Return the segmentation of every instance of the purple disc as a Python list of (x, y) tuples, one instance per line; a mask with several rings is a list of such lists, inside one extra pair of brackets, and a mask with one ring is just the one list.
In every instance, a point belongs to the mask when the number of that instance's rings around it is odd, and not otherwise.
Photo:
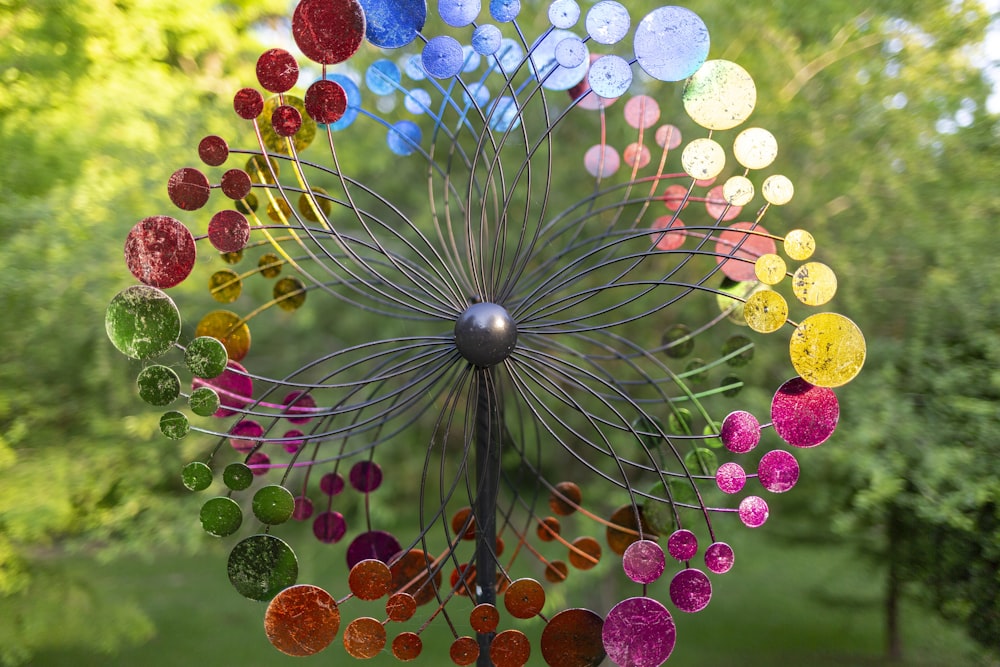
[(629, 545), (624, 552), (622, 563), (626, 576), (636, 583), (647, 584), (654, 582), (661, 576), (665, 568), (665, 558), (663, 550), (657, 543), (650, 540), (638, 540)]
[(143, 219), (132, 228), (127, 237), (124, 251), (126, 263), (132, 274), (143, 283), (150, 286), (164, 289), (180, 284), (190, 273), (196, 260), (196, 251), (194, 239), (188, 228), (176, 219), (166, 216), (154, 216)]
[(220, 375), (209, 380), (196, 378), (193, 383), (193, 388), (204, 386), (214, 389), (220, 397), (220, 408), (214, 413), (214, 417), (224, 417), (231, 416), (250, 402), (253, 391), (253, 383), (245, 368), (237, 362), (229, 360), (225, 371)]
[(258, 117), (263, 110), (264, 103), (262, 95), (256, 89), (250, 88), (243, 88), (234, 95), (234, 100), (233, 105), (237, 115), (246, 120), (252, 120)]
[(375, 530), (359, 534), (348, 547), (346, 556), (348, 568), (353, 568), (357, 563), (367, 559), (376, 559), (388, 564), (390, 558), (400, 551), (401, 547), (397, 539), (391, 534), (384, 531)]
[(758, 477), (760, 482), (766, 490), (775, 493), (783, 493), (793, 488), (799, 478), (799, 466), (794, 456), (784, 450), (775, 450), (763, 455), (758, 467)]
[(317, 516), (313, 523), (313, 531), (316, 538), (320, 541), (328, 544), (335, 543), (342, 539), (347, 530), (346, 521), (341, 513), (328, 511), (322, 513)]
[(375, 491), (381, 484), (383, 476), (380, 466), (374, 462), (368, 461), (360, 461), (353, 466), (349, 474), (349, 479), (353, 488), (360, 492), (367, 493)]
[(168, 180), (167, 187), (168, 195), (172, 202), (179, 208), (186, 211), (197, 210), (206, 204), (210, 195), (210, 189), (207, 177), (199, 170), (191, 167), (187, 167), (175, 171)]
[(308, 497), (302, 496), (297, 496), (294, 500), (294, 507), (292, 515), (292, 518), (299, 521), (304, 521), (308, 519), (312, 516), (314, 509), (313, 503)]
[(721, 542), (715, 542), (707, 548), (704, 556), (706, 567), (715, 574), (722, 574), (728, 572), (732, 567), (734, 563), (734, 551), (727, 543)]
[(330, 496), (335, 496), (341, 493), (344, 488), (344, 481), (342, 476), (338, 473), (326, 473), (320, 480), (320, 489), (323, 494)]
[(246, 464), (251, 470), (252, 474), (256, 476), (260, 476), (265, 475), (269, 471), (270, 461), (269, 457), (265, 454), (261, 452), (255, 452), (248, 457)]
[(246, 197), (252, 191), (252, 183), (249, 174), (245, 171), (241, 169), (230, 169), (225, 172), (221, 179), (221, 191), (229, 198), (235, 200), (240, 200)]
[(271, 125), (277, 135), (283, 137), (289, 137), (294, 135), (298, 132), (302, 125), (302, 118), (300, 112), (295, 107), (288, 105), (280, 105), (273, 112), (271, 118)]
[(762, 498), (754, 496), (748, 496), (741, 501), (738, 510), (741, 521), (748, 527), (753, 528), (759, 527), (765, 523), (769, 514), (769, 510), (767, 504)]
[(728, 462), (721, 465), (716, 472), (716, 480), (718, 488), (725, 493), (730, 494), (738, 493), (744, 487), (746, 480), (746, 474), (743, 468), (739, 464), (732, 462)]
[(348, 101), (346, 92), (342, 86), (336, 82), (328, 79), (322, 79), (313, 83), (307, 90), (304, 100), (305, 108), (310, 117), (318, 123), (325, 124), (334, 123), (342, 118), (347, 108)]
[(246, 453), (252, 451), (258, 444), (260, 439), (264, 433), (263, 427), (258, 422), (251, 420), (243, 420), (236, 423), (229, 431), (231, 445), (237, 452)]
[(622, 601), (612, 608), (605, 619), (602, 631), (602, 639), (607, 656), (617, 665), (632, 667), (657, 667), (668, 659), (676, 643), (676, 629), (670, 612), (659, 601), (644, 597), (634, 597)]
[(219, 136), (214, 135), (210, 135), (203, 138), (199, 144), (198, 148), (199, 156), (206, 165), (213, 166), (220, 166), (225, 162), (229, 154), (229, 148), (227, 142)]
[(307, 393), (299, 391), (294, 391), (285, 396), (283, 403), (286, 407), (284, 413), (290, 415), (306, 415), (304, 416), (290, 417), (289, 422), (296, 424), (303, 424), (307, 423), (312, 419), (312, 415), (316, 406), (315, 400)]
[(297, 429), (293, 429), (286, 432), (283, 436), (284, 439), (290, 439), (283, 442), (283, 447), (287, 453), (294, 453), (298, 451), (304, 443), (304, 440), (298, 439), (303, 437), (304, 433)]
[(814, 386), (801, 378), (793, 378), (782, 385), (774, 395), (771, 408), (771, 418), (777, 434), (790, 445), (802, 448), (814, 447), (828, 439), (835, 429), (839, 418), (839, 403), (832, 389)]
[(723, 443), (730, 452), (741, 454), (751, 451), (758, 444), (760, 437), (760, 425), (757, 419), (750, 413), (743, 411), (734, 411), (725, 417), (723, 421), (720, 436)]
[(693, 532), (685, 529), (681, 529), (676, 531), (669, 537), (667, 550), (673, 558), (679, 561), (687, 561), (696, 555), (698, 548), (698, 543), (697, 538)]
[(299, 67), (294, 57), (288, 51), (278, 48), (273, 48), (263, 53), (258, 59), (256, 67), (257, 78), (263, 88), (274, 93), (284, 93), (294, 87), (298, 80), (299, 74)]
[(208, 224), (208, 238), (213, 247), (222, 252), (237, 252), (243, 249), (249, 240), (250, 229), (246, 217), (240, 212), (233, 210), (224, 210), (214, 215)]
[(683, 570), (674, 576), (670, 584), (670, 597), (673, 604), (681, 611), (689, 613), (695, 613), (701, 611), (709, 604), (712, 594), (712, 587), (707, 575), (697, 569), (692, 568)]

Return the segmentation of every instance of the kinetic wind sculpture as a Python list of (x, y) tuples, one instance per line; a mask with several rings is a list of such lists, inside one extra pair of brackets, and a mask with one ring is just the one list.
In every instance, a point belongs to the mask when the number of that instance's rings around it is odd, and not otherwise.
[[(763, 216), (793, 197), (790, 179), (770, 171), (778, 143), (766, 128), (742, 127), (756, 104), (755, 86), (747, 71), (731, 61), (709, 59), (709, 33), (698, 15), (682, 7), (661, 6), (634, 23), (623, 4), (604, 0), (583, 11), (573, 0), (555, 0), (542, 17), (519, 15), (519, 0), (442, 0), (429, 9), (422, 0), (302, 0), (294, 11), (290, 29), (301, 55), (271, 48), (256, 63), (260, 87), (236, 91), (234, 110), (258, 141), (252, 150), (230, 149), (225, 139), (208, 135), (197, 146), (204, 167), (174, 171), (166, 188), (187, 222), (161, 215), (139, 221), (125, 240), (125, 263), (140, 283), (115, 295), (107, 311), (107, 334), (124, 355), (150, 362), (137, 377), (140, 397), (160, 407), (185, 397), (188, 408), (162, 414), (163, 435), (178, 440), (194, 430), (215, 438), (214, 450), (182, 469), (183, 483), (193, 491), (212, 491), (199, 516), (207, 533), (234, 537), (227, 573), (239, 594), (268, 603), (264, 630), (276, 648), (291, 655), (315, 654), (340, 635), (349, 655), (366, 659), (387, 650), (404, 662), (421, 655), (423, 630), (433, 621), (448, 624), (454, 664), (523, 665), (537, 648), (549, 666), (660, 665), (675, 647), (673, 612), (697, 613), (710, 602), (713, 578), (731, 569), (735, 554), (716, 532), (763, 525), (769, 514), (762, 492), (781, 493), (795, 485), (800, 467), (786, 448), (816, 447), (831, 435), (839, 417), (835, 388), (856, 376), (866, 355), (862, 332), (844, 315), (809, 311), (830, 301), (837, 285), (831, 268), (812, 260), (814, 237), (780, 219), (765, 230)], [(769, 415), (755, 415), (733, 403), (743, 384), (734, 374), (752, 355), (758, 334), (786, 335), (795, 376), (774, 389)], [(350, 568), (346, 580), (300, 582), (288, 523), (303, 522)], [(573, 580), (612, 575), (607, 561), (623, 568), (631, 589), (604, 609), (559, 608), (552, 598), (587, 597)], [(165, 291), (193, 275), (208, 282), (212, 297), (235, 308), (200, 311), (194, 331), (183, 331), (179, 310)], [(267, 351), (251, 353), (251, 328), (290, 328), (297, 367), (274, 371)], [(311, 310), (311, 326), (328, 327), (328, 335), (296, 344), (291, 312)], [(386, 172), (364, 173), (358, 152), (392, 151)], [(272, 280), (272, 300), (241, 306), (241, 291)], [(659, 102), (683, 105), (663, 120)], [(378, 508), (396, 490), (395, 504)]]

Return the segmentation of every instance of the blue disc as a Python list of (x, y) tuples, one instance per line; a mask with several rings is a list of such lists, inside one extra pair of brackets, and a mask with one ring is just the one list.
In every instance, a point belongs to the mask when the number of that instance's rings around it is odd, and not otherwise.
[(637, 26), (634, 36), (634, 52), (639, 65), (647, 74), (660, 81), (681, 81), (693, 75), (705, 61), (709, 52), (710, 40), (707, 27), (699, 16), (685, 7), (667, 6), (655, 10), (646, 16)]
[(502, 23), (513, 21), (519, 14), (521, 7), (520, 0), (490, 0), (490, 13), (494, 20)]
[(464, 53), (461, 45), (455, 38), (445, 35), (441, 35), (433, 38), (426, 43), (421, 54), (422, 67), (429, 76), (439, 79), (450, 78), (460, 73), (464, 64)]
[(512, 97), (506, 96), (498, 99), (490, 117), (489, 123), (492, 130), (499, 132), (504, 132), (515, 129), (520, 126), (521, 121), (516, 101)]
[(580, 6), (573, 0), (556, 0), (549, 6), (548, 13), (548, 17), (552, 26), (559, 29), (566, 29), (570, 28), (576, 24), (580, 16)]
[(475, 71), (481, 65), (481, 57), (472, 46), (468, 45), (463, 46), (463, 56), (464, 60), (462, 72), (466, 73)]
[(347, 105), (343, 115), (335, 122), (325, 126), (321, 124), (318, 127), (322, 129), (326, 127), (333, 131), (337, 131), (342, 130), (350, 126), (355, 120), (359, 114), (362, 101), (361, 91), (357, 84), (349, 77), (343, 74), (335, 73), (328, 73), (325, 78), (338, 84), (342, 87), (346, 95), (347, 101)]
[(406, 95), (404, 99), (404, 106), (410, 113), (417, 114), (429, 113), (431, 101), (431, 96), (425, 89), (412, 89)]
[(586, 19), (586, 26), (588, 34), (597, 42), (603, 44), (614, 44), (624, 38), (628, 32), (631, 22), (630, 16), (627, 9), (618, 2), (611, 0), (603, 0), (593, 6), (588, 12)]
[(426, 79), (426, 74), (423, 68), (420, 55), (412, 55), (406, 59), (403, 65), (403, 70), (408, 77), (415, 81), (421, 81)]
[[(563, 30), (551, 30), (538, 42), (530, 50), (530, 59), (534, 70), (533, 74), (541, 81), (544, 88), (551, 90), (568, 90), (582, 81), (587, 74), (589, 63), (587, 48), (573, 33)], [(571, 40), (577, 44), (583, 53), (583, 58), (571, 67), (563, 66), (558, 60), (557, 54), (561, 44)]]
[(489, 24), (484, 24), (479, 26), (474, 30), (471, 41), (471, 45), (475, 49), (477, 53), (484, 55), (493, 55), (501, 45), (502, 33), (495, 25)]
[(588, 80), (591, 88), (596, 95), (605, 98), (616, 98), (622, 96), (628, 89), (632, 82), (632, 70), (627, 61), (617, 55), (604, 55), (591, 65)]
[(463, 102), (467, 105), (473, 102), (478, 108), (483, 108), (490, 101), (490, 92), (484, 84), (478, 83), (473, 83), (468, 86), (467, 92), (463, 92)]
[(555, 54), (557, 62), (564, 68), (572, 68), (576, 67), (588, 60), (589, 54), (587, 47), (582, 41), (575, 37), (565, 39), (561, 41), (556, 45)]
[(376, 61), (371, 64), (366, 72), (365, 81), (366, 85), (370, 91), (377, 95), (386, 95), (391, 94), (397, 90), (400, 84), (401, 78), (401, 74), (397, 65), (391, 61), (383, 59)]
[(417, 124), (408, 120), (403, 120), (395, 123), (389, 130), (387, 134), (387, 142), (388, 146), (393, 153), (402, 156), (406, 156), (415, 152), (419, 147), (422, 136), (421, 130)]
[(425, 0), (359, 0), (365, 14), (366, 22), (366, 37), (371, 44), (384, 48), (398, 48), (413, 42), (426, 21), (427, 12)]
[(523, 51), (519, 43), (513, 39), (509, 38), (502, 38), (497, 54), (498, 60), (504, 72), (511, 73), (523, 62)]
[(480, 0), (439, 0), (438, 10), (442, 20), (447, 24), (454, 27), (463, 27), (472, 23), (479, 15), (481, 8), (481, 4)]

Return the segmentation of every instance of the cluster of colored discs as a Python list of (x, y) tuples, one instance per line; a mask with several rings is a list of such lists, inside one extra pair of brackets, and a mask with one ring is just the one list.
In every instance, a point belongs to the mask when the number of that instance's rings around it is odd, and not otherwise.
[[(518, 0), (440, 0), (431, 12), (423, 0), (301, 0), (290, 21), (294, 47), (268, 49), (257, 61), (258, 84), (235, 92), (232, 106), (258, 145), (234, 150), (222, 136), (205, 136), (196, 149), (203, 166), (178, 168), (167, 181), (167, 194), (189, 223), (161, 214), (138, 222), (125, 239), (125, 264), (139, 283), (115, 295), (106, 313), (107, 334), (123, 354), (146, 363), (136, 379), (141, 399), (163, 409), (159, 429), (172, 440), (197, 432), (215, 441), (208, 454), (181, 471), (185, 487), (214, 496), (202, 503), (199, 521), (209, 535), (234, 538), (227, 571), (236, 591), (267, 604), (264, 630), (275, 648), (292, 655), (312, 655), (340, 639), (349, 656), (368, 659), (387, 651), (403, 662), (422, 656), (424, 629), (440, 617), (451, 631), (450, 660), (459, 665), (524, 666), (536, 645), (552, 667), (594, 667), (607, 657), (620, 666), (651, 667), (667, 661), (677, 641), (672, 612), (696, 613), (710, 604), (713, 578), (733, 568), (735, 551), (717, 538), (713, 519), (733, 517), (754, 529), (770, 516), (765, 494), (788, 492), (799, 479), (799, 463), (786, 449), (755, 450), (772, 435), (794, 449), (815, 447), (831, 437), (840, 415), (835, 389), (858, 375), (866, 354), (859, 327), (839, 313), (803, 311), (830, 303), (838, 283), (832, 268), (813, 259), (817, 241), (802, 228), (775, 235), (761, 224), (765, 214), (793, 200), (790, 179), (772, 171), (779, 147), (771, 131), (743, 125), (755, 108), (757, 92), (750, 74), (733, 61), (709, 60), (709, 32), (697, 14), (677, 6), (660, 7), (635, 22), (623, 3), (601, 0), (583, 11), (575, 0), (553, 0), (543, 34), (528, 40)], [(793, 378), (779, 386), (768, 407), (719, 407), (739, 394), (757, 335), (783, 331), (788, 324)], [(298, 326), (290, 314), (305, 309), (330, 332), (319, 351), (302, 344), (299, 368), (273, 370), (267, 355), (252, 356), (250, 326), (265, 334)], [(300, 583), (298, 556), (277, 533), (287, 525), (302, 525), (347, 563), (346, 584)], [(604, 544), (642, 594), (608, 604), (589, 596), (576, 572), (606, 573)], [(188, 334), (168, 290), (203, 271), (210, 300)], [(684, 114), (662, 121), (656, 82), (680, 82)], [(373, 135), (385, 148), (393, 178), (365, 172)], [(558, 129), (574, 120), (601, 140), (560, 144)], [(330, 163), (299, 157), (315, 143), (330, 151)], [(559, 610), (554, 600), (575, 595), (586, 603)], [(715, 302), (684, 312), (692, 294)], [(404, 190), (423, 179), (426, 202)], [(521, 620), (541, 619), (537, 640)], [(425, 26), (437, 16), (441, 35)]]

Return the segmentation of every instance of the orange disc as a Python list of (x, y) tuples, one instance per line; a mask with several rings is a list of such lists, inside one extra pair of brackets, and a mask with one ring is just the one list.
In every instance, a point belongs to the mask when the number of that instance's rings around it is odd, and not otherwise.
[(490, 657), (495, 667), (521, 667), (527, 663), (531, 652), (530, 642), (524, 633), (515, 629), (508, 629), (495, 636), (490, 646)]
[(456, 639), (452, 644), (450, 648), (450, 655), (451, 659), (456, 665), (463, 666), (467, 666), (472, 664), (478, 660), (480, 650), (478, 642), (473, 637), (464, 636)]
[(387, 640), (385, 628), (378, 620), (368, 617), (361, 617), (351, 622), (345, 629), (343, 640), (345, 648), (352, 657), (360, 659), (372, 658), (379, 654), (385, 646)]
[(597, 613), (579, 608), (563, 610), (550, 619), (541, 635), (540, 646), (543, 658), (549, 667), (598, 667), (604, 659), (605, 653), (602, 636), (603, 620)]
[(555, 514), (566, 516), (575, 512), (582, 500), (582, 493), (578, 485), (570, 481), (566, 481), (560, 483), (555, 486), (554, 492), (550, 495), (549, 502), (550, 507)]
[(381, 561), (374, 559), (367, 559), (359, 562), (351, 569), (348, 582), (350, 589), (355, 596), (363, 600), (376, 600), (388, 594), (392, 581), (392, 577), (389, 567)]
[[(460, 565), (452, 571), (450, 579), (451, 587), (460, 595), (467, 595), (472, 597), (475, 590), (476, 582), (476, 569), (474, 564), (465, 563)], [(462, 583), (458, 583), (461, 577)]]
[(559, 535), (561, 531), (561, 525), (558, 518), (549, 516), (540, 521), (537, 528), (537, 533), (538, 537), (541, 541), (548, 542), (553, 540), (555, 535)]
[(552, 583), (560, 583), (568, 578), (568, 567), (565, 562), (559, 560), (555, 560), (548, 563), (546, 567), (545, 574), (546, 580)]
[(472, 510), (468, 506), (459, 510), (452, 516), (451, 523), (453, 534), (460, 535), (463, 540), (471, 540), (475, 538), (475, 529), (476, 531), (475, 519), (472, 515)]
[(418, 549), (412, 549), (390, 567), (391, 577), (391, 591), (406, 592), (413, 596), (418, 605), (426, 604), (435, 598), (435, 591), (440, 588), (442, 577), (440, 570), (433, 572), (433, 583), (431, 582), (433, 559), (423, 551)]
[(286, 588), (275, 596), (268, 605), (264, 620), (265, 632), (270, 642), (280, 651), (289, 655), (299, 657), (311, 655), (323, 650), (332, 642), (339, 628), (340, 615), (336, 602), (331, 595), (321, 588), (303, 584)]
[(413, 596), (407, 593), (398, 592), (389, 597), (386, 603), (386, 612), (390, 621), (399, 622), (404, 622), (412, 618), (415, 613), (417, 605), (416, 601)]
[(536, 580), (529, 578), (522, 578), (511, 582), (504, 594), (504, 604), (508, 612), (516, 618), (525, 619), (532, 618), (540, 612), (545, 602), (545, 593), (543, 587)]
[(572, 545), (569, 549), (569, 559), (571, 564), (576, 568), (582, 570), (587, 570), (593, 568), (600, 560), (602, 550), (598, 541), (591, 537), (580, 537), (573, 541)]
[(395, 637), (392, 643), (392, 651), (395, 658), (401, 661), (407, 661), (416, 659), (420, 654), (422, 650), (422, 641), (417, 633), (409, 632), (404, 632)]
[(499, 612), (493, 604), (483, 603), (476, 606), (470, 614), (470, 625), (474, 631), (480, 634), (488, 634), (495, 631), (499, 623)]
[[(639, 525), (636, 521), (636, 509), (629, 505), (624, 505), (615, 510), (609, 520), (613, 526), (608, 526), (606, 530), (606, 539), (612, 551), (619, 555), (623, 555), (628, 546), (639, 539)], [(642, 525), (642, 532), (644, 536), (657, 535), (654, 531), (648, 526), (642, 516), (642, 508), (638, 507), (639, 518)]]

